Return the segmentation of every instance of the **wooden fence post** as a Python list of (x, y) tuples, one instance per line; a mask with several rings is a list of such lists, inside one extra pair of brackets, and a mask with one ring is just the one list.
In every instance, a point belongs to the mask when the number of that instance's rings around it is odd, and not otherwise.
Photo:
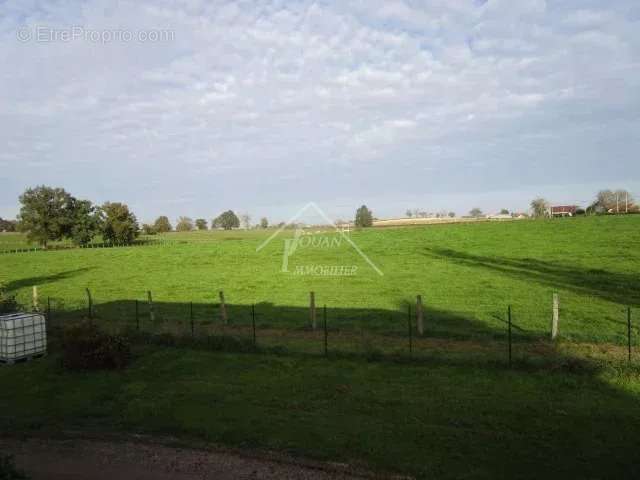
[(32, 295), (32, 309), (34, 312), (38, 312), (39, 310), (38, 290), (38, 286), (33, 286)]
[(220, 305), (220, 312), (221, 318), (224, 324), (227, 325), (228, 323), (228, 319), (225, 301), (224, 293), (221, 289), (221, 291), (219, 291)]
[(147, 293), (149, 309), (149, 316), (150, 322), (154, 323), (155, 321), (155, 314), (153, 300), (151, 291), (148, 291)]
[(424, 333), (424, 317), (423, 310), (422, 299), (421, 295), (418, 295), (416, 301), (416, 310), (417, 330), (419, 335), (422, 336)]
[(316, 330), (316, 313), (315, 298), (315, 294), (312, 290), (310, 293), (310, 320), (311, 326), (314, 331)]
[(139, 316), (139, 303), (137, 299), (135, 301), (135, 314), (136, 328), (139, 332), (140, 329)]
[(554, 340), (556, 339), (558, 333), (559, 315), (559, 298), (557, 293), (553, 293), (553, 309), (552, 318), (551, 335), (551, 339)]

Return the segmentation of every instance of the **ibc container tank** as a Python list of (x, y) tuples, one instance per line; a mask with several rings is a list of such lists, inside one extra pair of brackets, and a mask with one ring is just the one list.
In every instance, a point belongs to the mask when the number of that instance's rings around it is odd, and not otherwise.
[(41, 355), (46, 353), (47, 338), (46, 337), (46, 323), (45, 316), (39, 313), (14, 313), (16, 314), (0, 315), (0, 361), (11, 363), (23, 359)]

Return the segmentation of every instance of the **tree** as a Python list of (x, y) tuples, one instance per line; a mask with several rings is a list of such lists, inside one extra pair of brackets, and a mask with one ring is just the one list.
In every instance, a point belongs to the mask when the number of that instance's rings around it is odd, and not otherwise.
[(197, 229), (200, 230), (207, 230), (208, 228), (208, 223), (206, 219), (205, 219), (199, 218), (201, 219), (196, 219), (195, 224)]
[(413, 215), (413, 213), (411, 209), (407, 209), (405, 213), (406, 217), (411, 218)]
[(602, 190), (597, 194), (595, 203), (590, 208), (596, 212), (625, 213), (636, 210), (633, 197), (628, 191), (620, 189), (616, 191), (608, 190)]
[(540, 197), (533, 200), (530, 205), (534, 217), (538, 218), (546, 216), (549, 206), (548, 202), (543, 198)]
[(262, 217), (260, 221), (260, 228), (264, 229), (268, 228), (269, 224), (268, 220), (266, 217)]
[(137, 220), (135, 216), (129, 209), (127, 205), (118, 202), (113, 203), (107, 202), (101, 207), (104, 217), (104, 221), (102, 230), (103, 238), (110, 243), (125, 244), (130, 244), (137, 237), (139, 230)]
[(500, 214), (503, 215), (509, 215), (510, 213), (508, 209), (501, 209)]
[(456, 213), (454, 212), (449, 212), (448, 215), (450, 218), (454, 218), (456, 215)]
[(86, 245), (100, 232), (103, 220), (101, 213), (89, 200), (79, 200), (70, 196), (68, 208), (70, 217), (70, 221), (65, 236), (69, 237), (77, 245)]
[(248, 213), (244, 213), (240, 215), (240, 221), (244, 229), (248, 230), (250, 228), (250, 224), (251, 218), (249, 214)]
[(142, 225), (142, 232), (146, 235), (155, 235), (157, 234), (157, 230), (156, 230), (154, 225), (148, 224), (146, 224), (146, 223)]
[(155, 229), (157, 233), (166, 233), (172, 231), (173, 228), (167, 216), (161, 216), (156, 219), (156, 220), (154, 224)]
[(0, 232), (15, 232), (17, 228), (17, 222), (14, 220), (8, 220), (2, 219), (0, 216)]
[(476, 207), (477, 208), (473, 208), (469, 213), (471, 217), (476, 218), (480, 218), (483, 214), (482, 210), (481, 209)]
[(230, 230), (233, 228), (238, 228), (240, 225), (240, 221), (236, 215), (232, 210), (229, 210), (224, 212), (215, 219), (214, 219), (212, 223), (213, 227), (218, 228), (222, 228), (226, 230)]
[(181, 232), (185, 232), (192, 231), (194, 228), (193, 220), (189, 217), (181, 216), (181, 218), (180, 216), (176, 225), (176, 231)]
[(373, 223), (373, 218), (371, 210), (367, 209), (366, 205), (362, 205), (361, 207), (357, 209), (355, 219), (355, 227), (371, 227)]
[(46, 248), (49, 241), (61, 240), (70, 230), (71, 214), (69, 209), (72, 197), (63, 188), (52, 188), (45, 185), (27, 189), (19, 198), (20, 203), (22, 204), (18, 218), (21, 231), (26, 232), (29, 241), (35, 241)]

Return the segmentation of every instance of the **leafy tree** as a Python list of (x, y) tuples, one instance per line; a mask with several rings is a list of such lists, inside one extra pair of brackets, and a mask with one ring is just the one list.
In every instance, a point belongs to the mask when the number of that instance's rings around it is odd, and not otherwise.
[(260, 221), (260, 228), (264, 229), (268, 228), (269, 224), (268, 220), (266, 217), (262, 217)]
[(540, 197), (533, 200), (530, 205), (533, 213), (533, 216), (538, 218), (546, 216), (549, 206), (548, 202), (543, 198)]
[(71, 197), (63, 188), (52, 188), (45, 185), (27, 189), (19, 198), (20, 203), (22, 204), (18, 218), (21, 231), (26, 232), (28, 240), (37, 242), (46, 248), (49, 241), (61, 240), (69, 231), (72, 213), (69, 209), (71, 202)]
[(367, 205), (363, 205), (357, 209), (355, 217), (355, 227), (371, 227), (373, 223), (373, 219), (372, 212), (365, 206)]
[(208, 223), (206, 219), (205, 219), (199, 218), (201, 219), (196, 219), (195, 224), (197, 229), (200, 230), (207, 230), (208, 228)]
[(450, 218), (454, 218), (456, 215), (456, 213), (454, 212), (449, 212), (448, 215)]
[(474, 208), (469, 212), (470, 216), (474, 218), (478, 218), (482, 216), (483, 214), (482, 210), (481, 209), (476, 207), (477, 208)]
[(68, 225), (68, 231), (64, 233), (77, 245), (86, 245), (100, 232), (103, 220), (99, 211), (89, 200), (80, 200), (70, 197), (68, 208), (69, 209), (70, 221)]
[(157, 233), (166, 233), (172, 231), (173, 228), (167, 216), (161, 216), (156, 219), (156, 220), (154, 224), (155, 229)]
[(118, 202), (113, 203), (107, 202), (102, 207), (104, 218), (102, 233), (105, 240), (112, 243), (129, 244), (136, 238), (139, 232), (137, 220), (135, 216), (129, 209), (127, 205)]
[(222, 228), (226, 230), (230, 230), (233, 228), (238, 228), (240, 225), (240, 221), (236, 215), (232, 210), (229, 210), (224, 212), (215, 219), (213, 220), (212, 224), (214, 228)]
[(157, 234), (157, 230), (156, 230), (154, 225), (146, 224), (146, 223), (142, 225), (142, 230), (145, 235), (155, 235)]
[(182, 216), (181, 217), (180, 216), (176, 225), (176, 231), (180, 232), (184, 232), (191, 231), (194, 229), (194, 225), (192, 219), (188, 217)]
[(405, 213), (406, 217), (411, 218), (413, 215), (413, 213), (411, 209), (407, 209)]
[(251, 218), (249, 214), (247, 213), (245, 213), (240, 215), (240, 221), (243, 227), (243, 228), (248, 230), (250, 227)]
[(2, 219), (0, 216), (0, 232), (15, 232), (17, 228), (17, 222), (14, 220), (8, 220)]
[(508, 209), (501, 209), (500, 214), (503, 215), (508, 215), (510, 213)]

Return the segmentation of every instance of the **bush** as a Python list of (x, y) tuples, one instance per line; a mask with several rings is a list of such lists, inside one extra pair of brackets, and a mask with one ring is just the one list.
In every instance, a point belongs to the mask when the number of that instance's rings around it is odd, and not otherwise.
[(18, 305), (14, 297), (7, 294), (4, 285), (0, 284), (0, 314), (4, 314), (13, 313), (18, 311)]
[(13, 457), (4, 455), (0, 455), (0, 480), (26, 480), (28, 477), (23, 473), (16, 468), (14, 462)]
[(89, 322), (83, 322), (65, 327), (63, 342), (63, 367), (73, 370), (118, 369), (125, 368), (131, 358), (130, 342), (123, 337), (109, 334), (100, 331), (97, 326)]

